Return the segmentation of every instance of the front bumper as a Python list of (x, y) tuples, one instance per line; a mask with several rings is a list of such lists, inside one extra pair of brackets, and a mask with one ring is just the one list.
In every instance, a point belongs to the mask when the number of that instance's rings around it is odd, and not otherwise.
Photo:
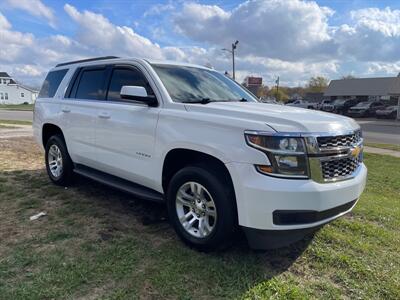
[[(356, 204), (345, 207), (351, 202), (359, 198), (365, 187), (367, 175), (367, 169), (363, 163), (358, 168), (351, 179), (336, 182), (326, 183), (319, 183), (309, 180), (284, 179), (272, 177), (258, 173), (255, 169), (253, 165), (245, 163), (228, 163), (227, 167), (231, 174), (235, 190), (237, 204), (239, 225), (243, 227), (260, 230), (277, 231), (297, 230), (318, 227), (339, 217), (350, 211)], [(277, 222), (276, 216), (274, 222), (274, 214), (278, 211), (285, 212), (293, 211), (312, 212), (311, 217), (305, 221), (300, 218), (300, 222)], [(323, 213), (326, 211), (335, 212), (334, 209), (340, 206), (347, 208), (336, 213)]]

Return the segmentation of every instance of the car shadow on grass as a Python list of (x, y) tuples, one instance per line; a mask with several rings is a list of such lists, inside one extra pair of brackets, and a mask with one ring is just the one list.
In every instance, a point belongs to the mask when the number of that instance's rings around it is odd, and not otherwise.
[[(93, 181), (89, 179), (79, 176), (74, 183), (74, 187), (84, 194), (88, 193), (96, 199), (100, 199), (102, 195), (112, 195), (111, 199), (108, 196), (106, 201), (101, 200), (102, 204), (106, 206), (109, 210), (114, 210), (117, 214), (123, 210), (133, 218), (137, 219), (141, 225), (146, 227), (150, 232), (159, 232), (160, 237), (166, 234), (174, 239), (177, 245), (188, 248), (175, 234), (172, 227), (169, 223), (166, 206), (162, 204), (135, 198), (128, 194)], [(231, 245), (227, 248), (222, 250), (205, 253), (206, 255), (214, 257), (230, 257), (240, 259), (246, 256), (254, 256), (262, 259), (268, 269), (266, 272), (274, 276), (288, 269), (308, 247), (317, 231), (308, 235), (303, 239), (286, 247), (282, 247), (277, 249), (259, 250), (254, 250), (250, 249), (246, 238), (243, 232), (239, 229)], [(114, 199), (118, 199), (119, 205), (115, 205)]]
[[(85, 178), (78, 176), (73, 185), (67, 188), (56, 186), (52, 184), (43, 170), (28, 170), (24, 171), (0, 172), (0, 198), (4, 195), (4, 201), (0, 201), (0, 206), (14, 206), (7, 224), (17, 230), (18, 225), (11, 222), (27, 222), (29, 216), (43, 210), (49, 215), (31, 226), (35, 231), (35, 248), (41, 248), (50, 245), (74, 260), (80, 275), (89, 278), (76, 286), (77, 290), (68, 292), (73, 295), (77, 292), (91, 295), (90, 288), (91, 282), (101, 282), (107, 278), (130, 278), (129, 282), (119, 279), (103, 292), (109, 296), (116, 295), (123, 290), (125, 296), (141, 294), (146, 295), (151, 290), (158, 296), (168, 298), (191, 298), (197, 296), (233, 298), (243, 296), (249, 289), (286, 271), (302, 254), (312, 240), (312, 235), (286, 248), (262, 251), (254, 251), (249, 248), (245, 236), (239, 232), (232, 245), (228, 249), (206, 253), (202, 253), (189, 248), (180, 241), (169, 224), (165, 205), (137, 199), (128, 194), (121, 192)], [(33, 241), (21, 234), (21, 240), (10, 243), (6, 240), (5, 245), (24, 245)], [(55, 283), (61, 291), (69, 285), (62, 281)], [(95, 260), (87, 271), (83, 266), (87, 260)], [(46, 268), (46, 262), (52, 260), (43, 255), (42, 268)], [(24, 224), (21, 228), (26, 231), (28, 227)], [(110, 270), (107, 277), (103, 270)], [(12, 253), (14, 249), (8, 249), (7, 253)], [(96, 273), (96, 266), (102, 272)], [(145, 283), (147, 290), (141, 290)], [(67, 254), (75, 248), (73, 254)], [(52, 294), (53, 298), (61, 294)], [(103, 258), (97, 261), (96, 257)]]

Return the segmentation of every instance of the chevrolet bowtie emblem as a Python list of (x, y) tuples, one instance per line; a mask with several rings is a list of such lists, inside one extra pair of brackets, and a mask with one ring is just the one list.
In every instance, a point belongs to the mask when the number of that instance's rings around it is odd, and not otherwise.
[(357, 157), (358, 157), (361, 151), (361, 148), (358, 146), (357, 146), (351, 150), (351, 155), (356, 158)]

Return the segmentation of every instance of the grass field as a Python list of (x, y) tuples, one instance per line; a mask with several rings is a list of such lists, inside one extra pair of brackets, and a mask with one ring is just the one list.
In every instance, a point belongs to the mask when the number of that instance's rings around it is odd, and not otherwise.
[(27, 111), (32, 111), (34, 106), (33, 104), (13, 104), (15, 105), (9, 104), (1, 104), (0, 107), (0, 109), (12, 110)]
[[(400, 151), (400, 144), (396, 145), (395, 144), (391, 144), (373, 143), (367, 143), (364, 145), (371, 147), (386, 149), (390, 150), (399, 151)], [(399, 140), (400, 142), (400, 138), (399, 136)]]
[[(95, 183), (82, 179), (68, 189), (52, 185), (44, 172), (42, 154), (30, 139), (0, 140), (0, 299), (11, 299), (210, 299), (306, 299), (310, 298), (329, 299), (400, 299), (400, 159), (386, 156), (366, 155), (366, 163), (369, 169), (368, 185), (365, 192), (353, 212), (321, 229), (315, 236), (284, 249), (256, 252), (249, 250), (242, 237), (228, 251), (205, 254), (189, 249), (179, 241), (165, 219), (165, 210), (163, 206), (143, 202)], [(29, 216), (44, 210), (48, 215), (35, 221), (30, 221)]]
[(32, 125), (32, 121), (13, 120), (0, 120), (0, 125)]

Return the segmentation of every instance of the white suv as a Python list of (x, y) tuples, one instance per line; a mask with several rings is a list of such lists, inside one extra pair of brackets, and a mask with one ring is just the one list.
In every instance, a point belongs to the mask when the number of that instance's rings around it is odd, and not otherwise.
[(352, 119), (322, 112), (261, 103), (240, 85), (226, 76), (206, 67), (141, 59), (123, 59), (112, 56), (60, 64), (48, 73), (35, 105), (34, 130), (37, 140), (45, 149), (46, 166), (49, 177), (56, 184), (67, 185), (76, 173), (122, 190), (144, 199), (166, 203), (170, 221), (179, 236), (187, 243), (199, 249), (214, 249), (228, 243), (239, 227), (245, 232), (251, 247), (261, 249), (279, 247), (300, 239), (306, 234), (350, 211), (355, 205), (365, 186), (367, 170), (362, 161), (362, 138), (360, 128)]

